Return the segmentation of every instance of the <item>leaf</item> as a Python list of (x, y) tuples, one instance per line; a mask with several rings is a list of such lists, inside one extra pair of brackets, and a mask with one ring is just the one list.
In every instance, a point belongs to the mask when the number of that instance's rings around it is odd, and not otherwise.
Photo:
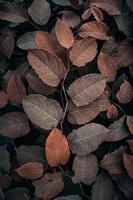
[(110, 175), (111, 174), (120, 174), (124, 172), (123, 159), (123, 154), (125, 149), (124, 147), (120, 147), (120, 148), (111, 153), (109, 153), (106, 155), (104, 157), (100, 163), (100, 167), (108, 171)]
[(61, 173), (59, 172), (55, 172), (52, 174), (48, 173), (43, 176), (44, 177), (39, 180), (33, 181), (33, 185), (35, 186), (35, 194), (36, 196), (45, 200), (53, 198), (56, 196), (63, 190), (64, 186), (64, 185)]
[(22, 165), (28, 163), (39, 162), (40, 164), (40, 162), (44, 164), (45, 162), (44, 153), (44, 149), (36, 145), (29, 146), (21, 145), (20, 147), (16, 149), (17, 157), (17, 159), (20, 165)]
[(0, 19), (5, 20), (16, 23), (22, 23), (28, 20), (27, 14), (26, 13), (24, 9), (21, 4), (17, 5), (16, 3), (12, 2), (7, 2), (3, 3), (0, 3)]
[(0, 129), (0, 135), (12, 138), (15, 138), (23, 136), (28, 134), (30, 130), (28, 119), (25, 113), (17, 112), (10, 112), (8, 113), (7, 113), (1, 116), (0, 119), (1, 128)]
[(10, 185), (12, 181), (12, 177), (8, 176), (10, 175), (4, 174), (0, 174), (0, 188), (5, 189), (9, 188)]
[(119, 15), (121, 12), (120, 8), (121, 10), (120, 0), (109, 0), (111, 1), (102, 0), (98, 1), (100, 0), (91, 0), (91, 5), (98, 7), (104, 10), (110, 15)]
[(26, 96), (23, 101), (23, 107), (25, 111), (28, 116), (28, 117), (32, 122), (33, 123), (41, 128), (48, 130), (54, 128), (52, 127), (56, 127), (58, 123), (61, 119), (62, 117), (63, 111), (59, 103), (56, 101), (52, 99), (50, 99), (44, 96), (37, 94), (33, 94)]
[(41, 163), (34, 162), (32, 163), (28, 163), (24, 164), (18, 168), (16, 170), (17, 173), (24, 178), (27, 179), (33, 180), (41, 177), (42, 175), (43, 177), (43, 164)]
[(129, 134), (126, 128), (125, 127), (124, 123), (125, 119), (125, 116), (122, 117), (113, 123), (109, 125), (108, 129), (109, 129), (107, 136), (106, 141), (111, 142), (119, 141), (120, 140), (126, 138)]
[(46, 151), (46, 157), (48, 162), (51, 167), (54, 167), (58, 165), (58, 164), (65, 165), (68, 161), (70, 156), (70, 152), (68, 142), (65, 136), (59, 129), (55, 128), (50, 132), (50, 134), (47, 139), (46, 141), (46, 145), (45, 149)]
[(102, 22), (95, 21), (91, 21), (91, 22), (84, 23), (80, 28), (79, 31), (79, 35), (83, 38), (93, 37), (100, 40), (108, 40), (109, 38), (108, 34), (107, 36), (108, 30), (108, 28), (106, 24)]
[(102, 11), (98, 8), (92, 5), (91, 7), (91, 11), (95, 19), (100, 22), (101, 21), (103, 21), (103, 16)]
[(83, 12), (82, 17), (83, 20), (87, 20), (89, 17), (90, 19), (90, 17), (92, 14), (92, 12), (90, 8), (87, 9)]
[(70, 61), (71, 59), (72, 64), (78, 66), (78, 67), (83, 66), (89, 62), (91, 62), (95, 57), (97, 53), (97, 44), (95, 39), (91, 38), (86, 38), (88, 39), (84, 39), (80, 40), (73, 45), (69, 53)]
[(107, 111), (107, 115), (108, 119), (114, 119), (118, 117), (118, 110), (116, 106), (112, 104), (112, 105), (109, 106)]
[(119, 90), (116, 95), (116, 96), (120, 103), (126, 104), (130, 102), (133, 98), (133, 88), (129, 81), (124, 80), (124, 81), (121, 85)]
[(92, 102), (103, 93), (104, 90), (106, 85), (106, 81), (102, 75), (101, 74), (97, 74), (93, 73), (94, 74), (88, 74), (81, 77), (77, 79), (71, 84), (67, 90), (68, 95), (70, 96), (73, 102), (76, 106), (82, 106), (87, 105)]
[(47, 23), (50, 17), (51, 13), (50, 5), (49, 5), (48, 1), (44, 0), (33, 0), (32, 4), (31, 5), (28, 9), (28, 12), (32, 19), (36, 24), (43, 25)]
[(127, 141), (128, 143), (132, 154), (133, 152), (133, 140), (129, 140)]
[(60, 82), (64, 76), (66, 71), (65, 67), (60, 58), (55, 55), (51, 54), (48, 52), (44, 50), (36, 49), (32, 50), (31, 49), (28, 53), (28, 58), (29, 62), (32, 67), (36, 72), (41, 80), (48, 85), (55, 87), (59, 85)]
[(10, 101), (13, 105), (16, 105), (21, 104), (23, 99), (26, 94), (26, 89), (20, 77), (15, 73), (14, 72), (8, 82), (7, 89), (7, 94)]
[(109, 100), (110, 99), (101, 97), (102, 95), (101, 96), (96, 99), (96, 100), (92, 102), (88, 105), (80, 107), (77, 107), (70, 101), (68, 105), (67, 116), (68, 120), (73, 124), (81, 124), (79, 125), (87, 123), (94, 119), (100, 112), (107, 110), (108, 106), (110, 105)]
[(51, 0), (56, 4), (57, 4), (61, 6), (68, 6), (69, 5), (69, 1), (67, 0)]
[(71, 151), (76, 154), (81, 156), (82, 155), (86, 155), (92, 152), (97, 149), (100, 144), (105, 140), (108, 130), (107, 128), (106, 128), (102, 125), (95, 123), (92, 123), (85, 125), (77, 129), (75, 129), (68, 135), (68, 139)]
[(55, 26), (55, 30), (57, 38), (61, 46), (63, 46), (65, 48), (69, 49), (74, 43), (74, 38), (73, 34), (71, 30), (62, 20), (58, 18)]
[(0, 93), (0, 108), (6, 107), (4, 106), (7, 104), (8, 100), (7, 94), (5, 92), (1, 90)]
[(106, 53), (100, 52), (100, 54), (99, 54), (97, 62), (99, 71), (104, 75), (108, 82), (109, 81), (114, 81), (116, 77), (118, 68), (116, 64), (112, 58)]
[(114, 196), (114, 188), (113, 184), (111, 180), (105, 173), (101, 173), (101, 174), (97, 176), (96, 181), (92, 187), (92, 198), (90, 199), (95, 200), (112, 200)]
[(126, 153), (124, 153), (123, 158), (124, 165), (128, 174), (130, 178), (133, 178), (133, 156)]
[(56, 200), (81, 200), (81, 197), (78, 195), (70, 195), (66, 196), (61, 196), (53, 199)]
[(131, 134), (133, 135), (133, 116), (127, 116), (127, 120), (126, 120), (128, 128)]
[(0, 153), (1, 151), (0, 156), (0, 172), (7, 173), (9, 173), (11, 166), (10, 160), (10, 156), (7, 150), (6, 151), (6, 146), (0, 146)]
[(73, 163), (73, 169), (75, 173), (75, 175), (72, 179), (74, 183), (78, 183), (81, 182), (87, 185), (90, 185), (95, 181), (97, 173), (98, 173), (99, 166), (98, 164), (97, 157), (93, 154), (89, 154), (85, 156), (76, 156)]
[(36, 44), (38, 49), (42, 49), (47, 51), (52, 54), (56, 54), (57, 52), (57, 44), (55, 40), (50, 34), (50, 33), (42, 31), (37, 31), (36, 34)]
[(33, 49), (37, 48), (37, 45), (35, 41), (36, 32), (35, 31), (33, 32), (27, 32), (23, 34), (23, 35), (19, 37), (17, 41), (17, 45), (19, 48), (24, 50)]
[(5, 195), (5, 199), (8, 200), (25, 200), (26, 196), (30, 197), (28, 196), (30, 196), (29, 189), (26, 187), (16, 187), (14, 188), (13, 188), (6, 190)]

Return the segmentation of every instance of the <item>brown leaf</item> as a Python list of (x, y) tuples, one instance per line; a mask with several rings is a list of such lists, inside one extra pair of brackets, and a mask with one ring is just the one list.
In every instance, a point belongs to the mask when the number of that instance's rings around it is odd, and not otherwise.
[(126, 128), (124, 123), (125, 121), (125, 116), (122, 117), (113, 123), (109, 125), (108, 129), (109, 129), (107, 136), (106, 141), (110, 142), (114, 141), (112, 142), (118, 141), (127, 137), (129, 134)]
[(31, 17), (35, 23), (40, 24), (38, 25), (43, 25), (47, 23), (50, 17), (51, 13), (50, 5), (49, 5), (48, 1), (44, 0), (33, 0), (32, 4), (31, 5), (28, 9), (28, 12)]
[(21, 104), (23, 99), (26, 94), (26, 89), (22, 81), (21, 82), (21, 78), (15, 73), (14, 72), (8, 82), (7, 89), (7, 94), (10, 101), (13, 105), (16, 105)]
[(98, 64), (98, 68), (103, 75), (104, 75), (108, 82), (109, 81), (113, 81), (115, 80), (118, 68), (116, 64), (112, 58), (107, 54), (102, 52), (101, 51), (98, 57), (97, 64)]
[(33, 181), (33, 185), (35, 186), (35, 194), (36, 196), (45, 200), (47, 200), (55, 197), (56, 196), (63, 190), (64, 186), (64, 185), (61, 173), (60, 172), (56, 172), (52, 174), (48, 173), (44, 175), (44, 177), (39, 180)]
[(0, 108), (2, 108), (6, 105), (8, 101), (8, 97), (6, 93), (4, 91), (0, 91)]
[(91, 11), (95, 19), (100, 22), (101, 21), (103, 21), (103, 16), (102, 11), (98, 8), (92, 5), (91, 7)]
[(126, 120), (128, 128), (131, 134), (133, 135), (133, 116), (127, 116), (127, 120)]
[(108, 30), (108, 28), (106, 24), (102, 22), (94, 21), (90, 22), (88, 22), (83, 24), (80, 28), (79, 31), (79, 35), (83, 38), (93, 37), (100, 40), (108, 40), (109, 38), (108, 34), (107, 36)]
[(133, 98), (133, 88), (129, 81), (124, 80), (124, 81), (121, 85), (119, 90), (116, 95), (116, 96), (120, 103), (126, 104), (130, 102)]
[(133, 152), (133, 140), (129, 140), (127, 141), (128, 143), (132, 154)]
[(114, 119), (118, 117), (118, 110), (116, 106), (112, 104), (112, 105), (109, 106), (107, 111), (107, 115), (108, 119)]
[(82, 155), (86, 155), (92, 152), (97, 149), (100, 144), (104, 141), (107, 135), (108, 129), (103, 126), (103, 125), (95, 123), (89, 123), (77, 129), (73, 129), (73, 131), (68, 135), (68, 139), (71, 151), (76, 154), (81, 156)]
[(120, 11), (121, 9), (120, 0), (109, 0), (111, 1), (102, 0), (98, 1), (100, 0), (91, 0), (91, 5), (93, 5), (100, 8), (104, 10), (110, 15), (118, 15), (122, 12)]
[(82, 15), (82, 19), (85, 20), (87, 20), (92, 14), (90, 7), (89, 9), (85, 10)]
[(104, 157), (100, 163), (100, 167), (108, 171), (109, 174), (120, 174), (124, 172), (123, 159), (123, 154), (125, 150), (125, 148), (124, 147), (120, 147), (120, 148), (111, 153), (109, 153), (106, 155)]
[(56, 54), (57, 50), (57, 44), (53, 37), (52, 37), (50, 33), (41, 31), (37, 31), (36, 34), (36, 40), (37, 48), (45, 50), (52, 54)]
[(78, 66), (78, 67), (83, 66), (94, 59), (97, 53), (97, 44), (95, 39), (91, 38), (86, 38), (88, 39), (84, 39), (80, 40), (73, 45), (69, 53), (70, 61), (71, 59), (72, 64)]
[(68, 142), (65, 136), (59, 129), (55, 128), (51, 131), (51, 132), (46, 141), (46, 157), (48, 162), (51, 167), (54, 167), (58, 165), (58, 164), (65, 165), (68, 161), (70, 156), (70, 152)]
[(79, 16), (74, 13), (74, 12), (66, 10), (64, 10), (59, 13), (62, 14), (62, 19), (66, 25), (72, 28), (75, 28), (78, 24), (79, 26), (80, 21), (81, 21)]
[(103, 76), (104, 75), (94, 73), (92, 74), (88, 74), (81, 77), (77, 79), (71, 84), (67, 90), (68, 95), (70, 96), (73, 102), (76, 106), (82, 106), (87, 105), (92, 102), (103, 93), (104, 90), (106, 85), (106, 81)]
[(61, 80), (64, 76), (66, 71), (65, 67), (60, 58), (55, 55), (51, 54), (48, 52), (44, 50), (36, 49), (32, 50), (31, 49), (28, 53), (28, 58), (29, 62), (38, 75), (41, 80), (48, 85), (55, 87), (58, 86)]
[(124, 165), (129, 176), (133, 179), (133, 155), (130, 155), (126, 153), (124, 153), (123, 157)]
[(63, 21), (58, 18), (55, 26), (55, 30), (57, 38), (61, 46), (63, 46), (63, 47), (68, 49), (72, 46), (74, 42), (74, 38), (73, 34), (71, 30)]
[(23, 101), (23, 107), (25, 111), (28, 116), (28, 117), (32, 122), (33, 123), (42, 128), (47, 130), (52, 129), (52, 128), (57, 126), (58, 122), (60, 121), (62, 117), (63, 111), (60, 105), (57, 101), (54, 100), (38, 94), (33, 94), (26, 96)]
[(39, 178), (43, 175), (43, 165), (42, 163), (38, 163), (34, 162), (32, 163), (28, 163), (24, 164), (18, 168), (16, 170), (17, 173), (24, 178), (27, 179), (33, 180)]
[(16, 112), (10, 112), (8, 113), (7, 113), (1, 116), (0, 119), (1, 128), (0, 129), (0, 135), (12, 138), (15, 138), (23, 136), (28, 134), (30, 130), (28, 119), (26, 115), (24, 114), (26, 113)]
[(98, 163), (97, 158), (94, 154), (89, 154), (85, 156), (76, 156), (73, 163), (73, 169), (75, 173), (75, 175), (72, 179), (74, 183), (78, 183), (81, 182), (87, 185), (90, 185), (95, 181), (97, 173), (98, 173), (99, 167)]

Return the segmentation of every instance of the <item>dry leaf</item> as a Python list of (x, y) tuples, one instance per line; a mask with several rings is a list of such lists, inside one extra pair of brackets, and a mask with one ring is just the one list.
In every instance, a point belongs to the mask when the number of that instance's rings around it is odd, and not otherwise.
[(59, 129), (55, 128), (51, 131), (51, 132), (46, 141), (46, 157), (48, 162), (51, 167), (54, 167), (58, 165), (58, 164), (65, 165), (68, 161), (70, 156), (70, 152), (68, 142), (65, 136)]
[(18, 168), (16, 170), (17, 173), (24, 178), (27, 179), (33, 180), (39, 178), (43, 175), (43, 164), (41, 163), (34, 162), (32, 163), (28, 163), (24, 164)]
[(55, 200), (82, 200), (80, 196), (78, 195), (68, 195), (66, 196), (61, 196), (54, 199)]
[(133, 155), (130, 155), (126, 153), (124, 153), (123, 157), (124, 165), (129, 176), (130, 177), (133, 179)]
[(69, 53), (70, 61), (71, 59), (72, 64), (78, 66), (78, 67), (83, 66), (94, 59), (97, 53), (97, 44), (95, 39), (91, 38), (86, 38), (88, 39), (84, 39), (80, 40), (73, 45)]
[(101, 21), (103, 21), (103, 16), (102, 11), (98, 8), (92, 5), (91, 7), (91, 11), (95, 19), (100, 22)]
[(103, 93), (104, 90), (106, 85), (106, 81), (103, 76), (104, 75), (98, 74), (92, 73), (94, 74), (88, 74), (81, 77), (77, 79), (71, 84), (67, 90), (68, 95), (70, 96), (73, 102), (76, 106), (82, 106), (87, 105), (92, 102)]
[(128, 128), (131, 134), (133, 135), (133, 116), (127, 116), (127, 120), (126, 120)]
[(111, 1), (102, 0), (98, 1), (100, 0), (91, 0), (91, 5), (93, 5), (100, 8), (104, 10), (109, 14), (112, 15), (119, 15), (121, 12), (121, 8), (120, 1), (118, 0), (109, 0)]
[(107, 115), (108, 119), (114, 119), (118, 117), (118, 110), (116, 106), (112, 104), (112, 105), (109, 106), (107, 111)]
[(0, 125), (1, 123), (0, 131), (0, 135), (12, 138), (15, 138), (23, 136), (28, 134), (30, 130), (28, 119), (26, 115), (24, 114), (26, 113), (16, 112), (10, 112), (5, 114), (0, 117)]
[(0, 90), (0, 108), (2, 108), (6, 105), (8, 101), (8, 97), (6, 93), (5, 92)]
[(92, 14), (90, 7), (89, 9), (85, 10), (83, 14), (82, 13), (82, 18), (83, 20), (87, 20)]
[(73, 129), (73, 131), (68, 135), (68, 139), (71, 151), (76, 154), (81, 156), (82, 155), (86, 155), (92, 152), (97, 149), (100, 144), (104, 141), (107, 136), (108, 129), (106, 128), (102, 125), (95, 123), (90, 123), (88, 124), (83, 126), (77, 129)]
[(53, 37), (52, 37), (50, 33), (41, 31), (37, 31), (36, 34), (36, 42), (37, 48), (45, 50), (52, 54), (56, 54), (57, 50), (57, 44)]
[(128, 143), (132, 154), (133, 152), (133, 140), (129, 140), (127, 141)]
[(26, 89), (20, 77), (15, 73), (14, 72), (8, 82), (7, 89), (7, 94), (10, 101), (13, 105), (16, 105), (21, 104), (23, 99), (26, 94)]
[(119, 90), (116, 95), (116, 96), (120, 103), (126, 104), (130, 102), (133, 98), (133, 88), (129, 81), (124, 80), (124, 81), (121, 85)]
[(78, 183), (81, 182), (87, 185), (90, 185), (95, 181), (97, 173), (98, 173), (99, 167), (98, 163), (97, 158), (94, 154), (89, 154), (85, 156), (76, 156), (73, 163), (73, 169), (75, 173), (75, 175), (72, 179), (74, 183)]
[(79, 35), (83, 38), (93, 37), (100, 40), (108, 40), (109, 38), (108, 34), (107, 36), (108, 30), (108, 28), (106, 24), (102, 22), (95, 21), (91, 21), (91, 22), (84, 23), (80, 28), (79, 31)]
[(28, 117), (32, 122), (33, 123), (42, 128), (47, 130), (52, 129), (52, 128), (57, 126), (62, 117), (63, 111), (60, 105), (57, 101), (54, 100), (38, 94), (33, 94), (26, 96), (23, 101), (23, 106), (25, 111), (28, 116)]
[(35, 194), (36, 196), (45, 200), (47, 200), (55, 197), (56, 196), (63, 190), (64, 186), (64, 185), (61, 173), (60, 172), (56, 172), (52, 174), (48, 173), (44, 175), (44, 177), (39, 180), (33, 181), (33, 185), (35, 186)]
[(29, 62), (34, 70), (35, 70), (41, 80), (48, 85), (55, 87), (58, 86), (61, 80), (64, 76), (66, 71), (65, 67), (60, 58), (55, 55), (51, 54), (48, 52), (44, 50), (36, 49), (32, 50), (31, 49), (28, 53), (28, 58)]
[(104, 53), (101, 51), (98, 57), (97, 64), (98, 64), (98, 68), (103, 75), (104, 75), (108, 82), (109, 81), (113, 81), (115, 80), (118, 68), (116, 64), (112, 58), (106, 53)]
[(51, 13), (50, 5), (49, 5), (48, 1), (44, 0), (33, 0), (33, 1), (31, 5), (28, 9), (28, 12), (34, 22), (40, 25), (43, 25), (47, 23), (50, 17)]
[(108, 171), (110, 175), (111, 174), (120, 174), (124, 172), (123, 159), (123, 154), (125, 150), (125, 148), (124, 147), (120, 147), (120, 148), (111, 153), (109, 153), (106, 155), (104, 157), (100, 163), (100, 167)]
[(60, 14), (62, 14), (62, 19), (66, 25), (67, 25), (72, 28), (77, 27), (75, 26), (79, 25), (80, 21), (80, 17), (71, 11), (65, 10), (61, 11)]
[(36, 49), (37, 47), (35, 40), (36, 34), (36, 32), (34, 31), (32, 32), (27, 32), (18, 38), (17, 42), (17, 46), (21, 49), (27, 50), (30, 49)]
[(64, 24), (66, 23), (64, 22), (58, 18), (55, 26), (55, 30), (57, 38), (61, 46), (63, 46), (63, 47), (68, 49), (73, 45), (74, 41), (74, 37), (72, 32), (68, 25)]

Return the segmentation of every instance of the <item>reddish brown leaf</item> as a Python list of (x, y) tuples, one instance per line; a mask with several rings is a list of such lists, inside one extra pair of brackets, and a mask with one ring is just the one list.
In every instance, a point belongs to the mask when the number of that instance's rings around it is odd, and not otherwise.
[(130, 146), (131, 153), (133, 153), (133, 140), (128, 140), (129, 148)]
[(68, 142), (66, 138), (59, 129), (55, 128), (51, 131), (51, 132), (46, 141), (46, 157), (48, 162), (50, 166), (54, 167), (58, 165), (58, 164), (65, 165), (68, 161), (70, 156), (70, 152)]
[(108, 119), (114, 119), (118, 117), (118, 110), (116, 106), (112, 104), (112, 105), (109, 106), (107, 111), (107, 115)]
[(91, 7), (91, 11), (95, 19), (100, 22), (101, 21), (103, 21), (103, 16), (102, 11), (98, 8), (92, 5)]
[(43, 175), (43, 164), (41, 163), (34, 162), (32, 163), (28, 163), (24, 164), (18, 168), (16, 170), (17, 173), (24, 178), (27, 179), (33, 180), (39, 178)]
[(89, 9), (85, 10), (83, 14), (82, 13), (82, 18), (83, 20), (87, 20), (92, 14), (90, 7)]
[(108, 28), (106, 24), (102, 22), (94, 21), (90, 22), (88, 22), (82, 25), (79, 30), (79, 35), (84, 38), (91, 37), (93, 37), (100, 40), (108, 40), (109, 38), (108, 34), (107, 36), (108, 30)]
[(2, 108), (6, 105), (8, 101), (8, 97), (6, 93), (4, 91), (0, 91), (0, 108)]
[(128, 128), (131, 134), (133, 135), (133, 116), (127, 116), (127, 120), (126, 120)]
[(124, 153), (123, 157), (124, 165), (129, 176), (133, 179), (133, 155), (130, 155), (126, 153)]
[(62, 19), (66, 25), (67, 25), (72, 28), (77, 27), (75, 26), (79, 25), (80, 21), (80, 17), (73, 12), (71, 11), (65, 10), (60, 12), (62, 15)]
[(55, 26), (55, 30), (57, 38), (61, 46), (63, 46), (63, 47), (68, 49), (72, 46), (74, 42), (74, 38), (73, 34), (71, 30), (63, 21), (58, 18)]
[(13, 74), (9, 80), (8, 82), (7, 89), (7, 94), (11, 103), (14, 105), (16, 105), (21, 104), (23, 99), (26, 94), (26, 89), (22, 81), (21, 82), (21, 78), (15, 73), (13, 73)]

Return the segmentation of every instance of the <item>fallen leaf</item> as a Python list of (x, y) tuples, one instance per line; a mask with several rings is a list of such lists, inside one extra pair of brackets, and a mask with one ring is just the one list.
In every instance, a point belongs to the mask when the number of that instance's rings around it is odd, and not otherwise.
[(70, 61), (71, 59), (72, 64), (78, 66), (78, 67), (83, 66), (89, 62), (90, 62), (96, 57), (97, 51), (97, 44), (95, 39), (91, 38), (86, 38), (88, 39), (84, 39), (80, 40), (74, 44), (70, 50), (69, 55)]
[(87, 105), (92, 102), (103, 93), (104, 90), (106, 85), (106, 81), (103, 76), (104, 75), (98, 74), (92, 73), (94, 74), (88, 74), (81, 77), (77, 79), (71, 84), (67, 90), (68, 95), (70, 96), (73, 102), (76, 106), (82, 106)]
[(129, 140), (127, 141), (128, 143), (132, 154), (133, 152), (133, 140)]
[(65, 24), (62, 20), (58, 18), (55, 26), (55, 30), (57, 38), (61, 46), (63, 46), (63, 47), (68, 49), (73, 45), (74, 41), (74, 37), (72, 32), (68, 25)]
[(55, 128), (51, 131), (51, 132), (46, 141), (46, 148), (45, 146), (46, 156), (47, 160), (50, 166), (53, 167), (57, 166), (58, 164), (65, 165), (68, 161), (70, 156), (70, 152), (68, 142), (65, 136), (59, 129)]
[(118, 117), (118, 110), (116, 106), (112, 104), (112, 105), (109, 106), (107, 111), (107, 115), (108, 119), (114, 119)]
[(128, 174), (130, 178), (133, 178), (133, 156), (126, 153), (124, 153), (123, 158), (124, 165)]
[(82, 17), (83, 20), (87, 20), (92, 14), (91, 9), (89, 8), (87, 9), (83, 12)]
[(6, 190), (5, 195), (5, 199), (8, 200), (25, 200), (27, 196), (29, 197), (30, 196), (29, 189), (26, 187), (22, 187), (18, 186), (20, 187), (9, 188), (11, 189)]
[(81, 197), (78, 195), (70, 195), (66, 196), (61, 196), (53, 199), (56, 200), (81, 200)]
[(39, 180), (33, 181), (33, 185), (35, 186), (35, 194), (36, 196), (45, 200), (53, 198), (56, 196), (63, 190), (64, 186), (64, 185), (61, 173), (59, 172), (55, 172), (52, 174), (48, 173), (43, 176), (44, 177)]
[(75, 173), (75, 175), (72, 179), (74, 183), (78, 183), (81, 182), (87, 185), (90, 185), (95, 181), (97, 173), (98, 173), (99, 166), (98, 164), (97, 157), (93, 154), (89, 154), (85, 156), (76, 156), (73, 163), (73, 169)]
[(100, 22), (101, 21), (103, 21), (103, 16), (102, 11), (98, 8), (92, 5), (91, 6), (91, 11), (95, 19)]
[(129, 130), (132, 135), (133, 135), (133, 116), (127, 116), (126, 122)]
[(68, 135), (68, 139), (71, 151), (76, 154), (81, 156), (82, 155), (86, 155), (92, 152), (97, 149), (100, 144), (104, 141), (107, 135), (108, 129), (106, 128), (102, 125), (95, 123), (89, 123), (77, 129), (75, 129)]
[(72, 11), (64, 10), (65, 11), (61, 11), (60, 14), (62, 14), (62, 19), (66, 25), (67, 25), (72, 28), (74, 28), (80, 24), (80, 17), (73, 12)]
[(8, 101), (8, 97), (6, 93), (4, 91), (0, 90), (0, 108), (6, 107), (4, 106), (6, 105)]
[(37, 45), (35, 41), (36, 33), (35, 31), (31, 32), (27, 32), (20, 36), (17, 41), (17, 46), (21, 49), (25, 50), (32, 49), (36, 49), (37, 47)]
[(10, 171), (11, 166), (10, 159), (10, 155), (6, 148), (6, 146), (0, 146), (0, 153), (1, 151), (0, 156), (0, 172), (5, 173), (9, 173)]
[(32, 94), (27, 96), (26, 96), (23, 101), (23, 107), (25, 111), (28, 116), (28, 117), (32, 122), (41, 128), (48, 130), (54, 128), (52, 127), (56, 127), (59, 122), (60, 121), (62, 117), (63, 111), (60, 105), (57, 101), (54, 100), (38, 94)]
[(12, 181), (12, 177), (6, 174), (0, 174), (0, 188), (5, 189), (6, 189), (10, 187)]
[(28, 53), (28, 58), (29, 62), (34, 70), (35, 70), (41, 80), (48, 85), (55, 87), (58, 86), (62, 78), (64, 77), (66, 70), (64, 65), (60, 58), (58, 56), (51, 54), (48, 52), (44, 50), (36, 49), (32, 50), (31, 49)]

